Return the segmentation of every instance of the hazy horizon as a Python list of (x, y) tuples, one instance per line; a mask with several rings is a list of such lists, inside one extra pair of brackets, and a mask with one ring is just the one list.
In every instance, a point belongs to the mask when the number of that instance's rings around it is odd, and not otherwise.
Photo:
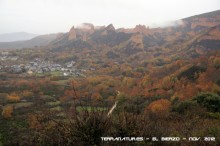
[(142, 0), (136, 1), (132, 0), (128, 1), (122, 0), (95, 0), (91, 1), (85, 0), (78, 1), (72, 0), (40, 0), (36, 1), (30, 0), (0, 0), (0, 34), (18, 32), (25, 32), (37, 34), (42, 34), (62, 32), (67, 32), (72, 26), (76, 26), (85, 22), (91, 23), (97, 26), (112, 24), (117, 28), (123, 27), (127, 28), (131, 28), (138, 24), (140, 24), (152, 27), (162, 25), (166, 25), (171, 21), (177, 20), (191, 16), (213, 11), (220, 9), (220, 0), (202, 0), (204, 1), (196, 0), (192, 1), (188, 0), (182, 0), (178, 1), (172, 0), (148, 0), (150, 1)]

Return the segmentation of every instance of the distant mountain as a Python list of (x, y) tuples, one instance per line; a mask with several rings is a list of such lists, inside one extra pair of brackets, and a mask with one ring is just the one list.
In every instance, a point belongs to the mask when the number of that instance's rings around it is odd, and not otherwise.
[(98, 27), (88, 23), (84, 23), (81, 27), (72, 27), (69, 32), (61, 34), (47, 46), (53, 53), (57, 54), (56, 58), (63, 58), (58, 54), (69, 54), (69, 57), (60, 60), (70, 60), (70, 58), (81, 60), (86, 60), (90, 57), (96, 60), (114, 61), (119, 63), (126, 62), (135, 67), (140, 64), (143, 60), (148, 60), (158, 58), (158, 65), (163, 65), (161, 58), (173, 56), (179, 58), (190, 59), (194, 59), (200, 56), (212, 53), (216, 51), (220, 50), (220, 10), (178, 20), (173, 22), (174, 25), (163, 28), (150, 28), (143, 25), (137, 25), (136, 27), (127, 29), (123, 28), (117, 29), (112, 25)]
[(118, 45), (126, 47), (124, 45), (130, 42), (135, 43), (138, 45), (138, 48), (145, 48), (152, 46), (158, 45), (162, 45), (162, 44), (166, 45), (173, 41), (178, 42), (177, 40), (181, 41), (189, 39), (195, 35), (211, 27), (216, 26), (220, 24), (220, 10), (212, 12), (194, 16), (173, 22), (173, 25), (165, 28), (155, 28), (151, 29), (142, 25), (138, 25), (134, 28), (127, 29), (121, 28), (116, 30), (112, 24), (106, 26), (98, 27), (88, 23), (84, 23), (79, 27), (75, 28), (74, 25), (70, 30), (70, 31), (61, 35), (50, 44), (56, 48), (60, 48), (61, 49), (66, 47), (71, 48), (78, 48), (78, 49), (87, 47), (94, 48), (98, 45), (105, 45), (111, 47), (117, 46)]
[[(174, 49), (181, 48), (187, 48), (191, 45), (188, 44), (193, 44), (192, 40), (197, 40), (197, 36), (201, 35), (205, 31), (220, 24), (220, 10), (217, 11), (211, 12), (186, 18), (180, 20), (174, 21), (172, 25), (164, 28), (150, 28), (143, 25), (137, 25), (136, 27), (127, 29), (123, 28), (117, 29), (111, 24), (107, 26), (95, 26), (89, 23), (84, 23), (79, 26), (71, 28), (69, 32), (50, 35), (44, 35), (33, 38), (31, 40), (11, 42), (5, 43), (0, 43), (0, 48), (32, 48), (36, 46), (47, 46), (54, 51), (64, 51), (67, 49), (74, 49), (78, 50), (87, 49), (93, 49), (102, 48), (103, 53), (107, 50), (104, 48), (111, 48), (111, 51), (119, 53), (120, 51), (123, 55), (128, 56), (143, 52), (149, 51), (151, 49), (159, 47), (166, 48)], [(111, 56), (112, 52), (107, 55)], [(217, 29), (214, 30), (216, 33)]]
[(28, 40), (33, 38), (39, 35), (35, 34), (34, 34), (23, 32), (17, 32), (15, 33), (10, 33), (0, 34), (0, 42), (8, 42), (17, 41)]
[(43, 46), (47, 45), (56, 38), (59, 34), (59, 33), (55, 34), (42, 35), (35, 37), (29, 40), (22, 41), (6, 42), (0, 42), (0, 49), (9, 49), (13, 48), (12, 49), (16, 48), (20, 49), (18, 48), (32, 48), (38, 46)]

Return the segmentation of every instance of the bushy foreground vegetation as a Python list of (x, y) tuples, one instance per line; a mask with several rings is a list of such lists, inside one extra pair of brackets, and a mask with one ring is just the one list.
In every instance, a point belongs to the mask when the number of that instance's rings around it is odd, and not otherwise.
[[(0, 141), (2, 145), (77, 145), (151, 145), (199, 145), (220, 145), (220, 131), (220, 97), (218, 94), (210, 93), (201, 93), (190, 99), (185, 100), (181, 100), (177, 97), (173, 100), (157, 97), (153, 97), (147, 100), (142, 97), (138, 97), (129, 99), (119, 93), (114, 95), (114, 99), (118, 101), (118, 105), (112, 113), (111, 115), (107, 115), (109, 110), (113, 104), (107, 104), (100, 101), (83, 101), (83, 97), (79, 97), (72, 83), (68, 91), (70, 92), (69, 98), (73, 99), (71, 103), (53, 101), (48, 97), (43, 96), (42, 100), (51, 101), (46, 103), (47, 107), (42, 106), (42, 101), (34, 101), (37, 103), (32, 108), (32, 112), (28, 111), (23, 107), (14, 112), (12, 117), (13, 108), (15, 111), (16, 103), (14, 106), (8, 105), (4, 108), (2, 113), (5, 118), (1, 118)], [(176, 142), (154, 142), (150, 141), (138, 142), (104, 142), (100, 140), (102, 136), (123, 137), (136, 137), (140, 136), (147, 137), (153, 137), (155, 136), (159, 138), (163, 136), (181, 137), (189, 137), (193, 136), (200, 137), (204, 137), (211, 136), (216, 138), (216, 142), (203, 142), (205, 141), (193, 142), (184, 141)], [(107, 105), (104, 107), (98, 107), (101, 105)], [(11, 104), (16, 102), (12, 100)], [(54, 108), (54, 107), (62, 106), (59, 108)], [(31, 95), (29, 92), (26, 96)]]

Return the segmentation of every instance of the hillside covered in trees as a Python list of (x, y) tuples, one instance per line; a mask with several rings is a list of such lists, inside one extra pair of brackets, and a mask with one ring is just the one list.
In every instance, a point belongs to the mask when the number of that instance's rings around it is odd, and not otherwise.
[[(72, 27), (69, 32), (60, 34), (46, 46), (20, 49), (0, 49), (0, 145), (118, 145), (193, 145), (220, 145), (220, 11), (210, 12), (176, 21), (174, 26), (163, 28), (149, 28), (139, 24), (134, 28), (127, 29), (123, 28), (117, 29), (111, 24), (107, 26), (95, 26), (89, 23), (85, 23), (79, 28)], [(100, 139), (105, 136), (120, 137), (159, 137), (163, 136), (172, 137), (215, 137), (215, 141), (206, 141), (202, 140), (197, 142), (182, 141), (176, 142), (154, 142), (150, 141), (136, 142), (104, 142)], [(115, 105), (112, 113), (108, 114), (113, 105)]]

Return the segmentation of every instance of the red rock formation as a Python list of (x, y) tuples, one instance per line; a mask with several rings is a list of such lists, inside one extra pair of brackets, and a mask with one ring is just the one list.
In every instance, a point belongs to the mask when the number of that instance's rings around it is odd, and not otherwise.
[(115, 29), (113, 25), (111, 24), (110, 24), (104, 29), (108, 30), (112, 30), (115, 31)]
[(74, 26), (70, 29), (69, 33), (68, 40), (72, 40), (76, 39), (76, 32)]
[(141, 24), (137, 25), (136, 26), (133, 30), (133, 32), (138, 32), (146, 35), (149, 34), (150, 31), (149, 26), (147, 29), (145, 25), (139, 25)]

